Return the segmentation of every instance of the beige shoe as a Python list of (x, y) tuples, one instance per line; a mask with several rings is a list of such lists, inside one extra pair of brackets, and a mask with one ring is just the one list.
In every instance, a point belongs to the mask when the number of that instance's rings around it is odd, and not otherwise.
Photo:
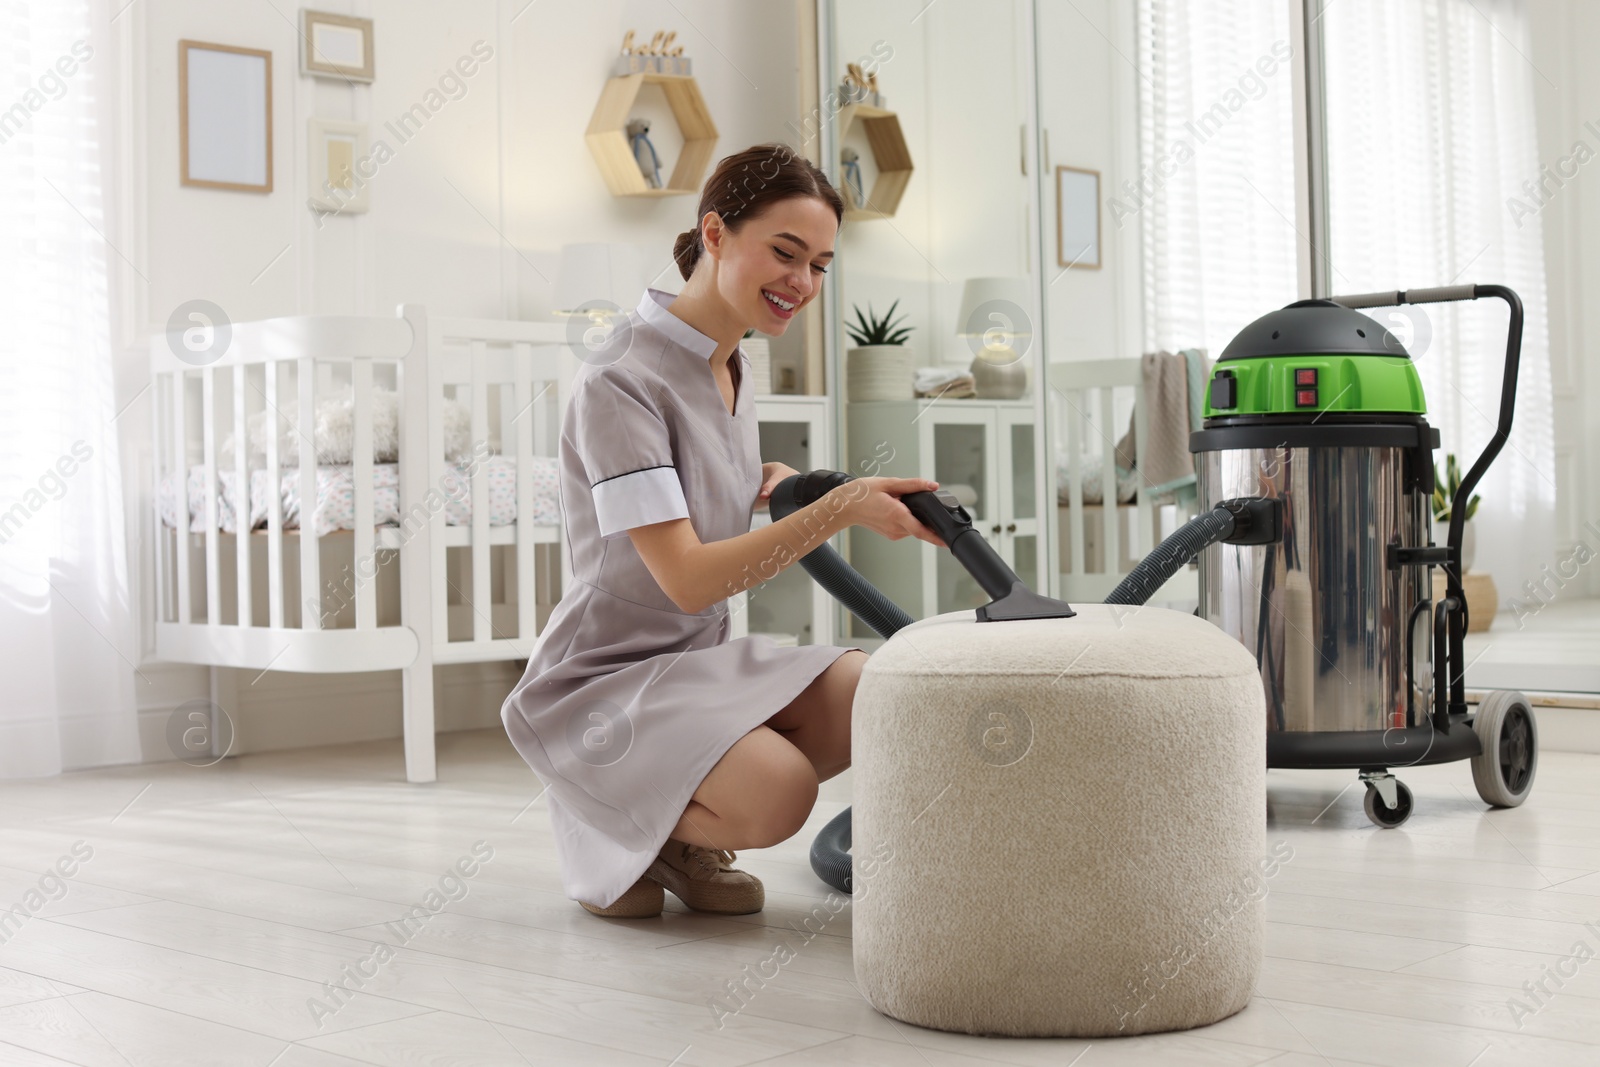
[(730, 863), (737, 857), (733, 851), (709, 849), (669, 838), (656, 859), (643, 876), (664, 886), (693, 910), (723, 914), (746, 914), (762, 910), (764, 904), (764, 888), (759, 879), (749, 873), (733, 869)]
[(658, 916), (664, 908), (664, 893), (661, 885), (641, 877), (609, 907), (601, 908), (586, 902), (580, 901), (583, 907), (593, 914), (606, 917), (634, 918)]

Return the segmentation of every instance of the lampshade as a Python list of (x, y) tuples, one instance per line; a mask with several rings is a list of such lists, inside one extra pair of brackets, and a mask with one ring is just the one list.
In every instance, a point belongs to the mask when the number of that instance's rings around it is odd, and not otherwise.
[(957, 335), (965, 337), (996, 336), (1008, 338), (1031, 336), (1032, 330), (1026, 279), (1018, 277), (976, 277), (965, 280), (957, 321)]
[(559, 270), (555, 286), (554, 300), (557, 310), (569, 311), (601, 301), (627, 312), (637, 305), (644, 286), (643, 259), (637, 246), (631, 244), (594, 242), (562, 245)]

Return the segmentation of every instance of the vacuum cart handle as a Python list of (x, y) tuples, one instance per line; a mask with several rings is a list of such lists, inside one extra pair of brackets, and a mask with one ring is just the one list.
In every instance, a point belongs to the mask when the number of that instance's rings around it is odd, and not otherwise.
[[(1333, 298), (1336, 303), (1352, 308), (1463, 301), (1492, 297), (1504, 300), (1509, 308), (1508, 335), (1497, 428), (1484, 450), (1463, 478), (1456, 495), (1468, 501), (1478, 482), (1504, 446), (1512, 429), (1524, 317), (1522, 302), (1517, 293), (1504, 285), (1465, 285), (1363, 294)], [(1452, 507), (1449, 543), (1457, 552), (1458, 565), (1464, 510)], [(1446, 570), (1458, 571), (1458, 566)]]
[(1475, 299), (1477, 286), (1471, 285), (1452, 286), (1401, 291), (1387, 291), (1331, 298), (1337, 303), (1352, 309), (1395, 306), (1408, 303), (1413, 304), (1460, 301)]
[[(1497, 427), (1486, 446), (1461, 481), (1455, 496), (1464, 506), (1452, 508), (1447, 542), (1452, 560), (1446, 565), (1447, 597), (1458, 602), (1449, 613), (1450, 663), (1461, 663), (1463, 636), (1467, 622), (1467, 609), (1460, 571), (1461, 548), (1465, 518), (1465, 506), (1480, 480), (1508, 440), (1513, 422), (1524, 318), (1523, 306), (1517, 292), (1500, 284), (1453, 286), (1333, 297), (1335, 302), (1350, 308), (1393, 306), (1497, 298), (1505, 301), (1509, 311), (1507, 341)], [(1447, 671), (1451, 692), (1452, 711), (1465, 712), (1464, 671)], [(1444, 665), (1435, 663), (1435, 688), (1441, 684), (1439, 672)]]

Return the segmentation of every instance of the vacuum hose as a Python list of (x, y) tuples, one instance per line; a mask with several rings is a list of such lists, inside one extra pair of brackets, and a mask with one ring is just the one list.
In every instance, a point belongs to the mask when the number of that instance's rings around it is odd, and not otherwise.
[[(823, 544), (801, 558), (800, 564), (820, 586), (884, 639), (915, 620), (862, 576), (830, 546)], [(815, 838), (809, 855), (812, 869), (825, 883), (844, 893), (852, 892), (852, 815), (849, 807), (831, 820)], [(842, 472), (820, 470), (788, 478), (777, 484), (769, 498), (769, 513), (774, 522), (802, 507), (816, 502), (831, 489), (850, 480), (851, 476)]]
[(1126, 605), (1142, 605), (1182, 567), (1208, 546), (1230, 538), (1235, 532), (1237, 512), (1223, 503), (1209, 511), (1192, 519), (1179, 528), (1136, 565), (1124, 579), (1105, 599), (1105, 604)]
[[(1224, 540), (1241, 544), (1267, 544), (1279, 538), (1277, 501), (1261, 497), (1225, 501), (1180, 528), (1147, 556), (1107, 598), (1106, 604), (1143, 605), (1176, 571), (1207, 546)], [(979, 621), (1031, 618), (1067, 618), (1075, 614), (1068, 604), (1029, 591), (970, 525), (969, 516), (945, 494), (921, 493), (906, 494), (902, 499), (922, 522), (932, 528), (996, 600), (977, 611)], [(815, 582), (886, 640), (913, 620), (825, 543), (801, 558), (799, 562)], [(847, 808), (826, 825), (812, 844), (810, 860), (814, 872), (829, 886), (847, 894), (852, 891), (852, 811)], [(782, 479), (769, 497), (769, 514), (774, 522), (823, 498), (829, 491), (852, 480), (852, 476), (842, 472), (819, 470)]]

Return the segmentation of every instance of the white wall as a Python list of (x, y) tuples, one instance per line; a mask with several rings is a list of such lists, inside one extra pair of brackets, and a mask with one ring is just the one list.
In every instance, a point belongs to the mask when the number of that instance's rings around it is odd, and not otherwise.
[[(1558, 554), (1565, 558), (1580, 539), (1600, 553), (1594, 531), (1600, 528), (1600, 358), (1594, 348), (1600, 341), (1600, 303), (1594, 299), (1594, 286), (1600, 278), (1600, 166), (1592, 161), (1578, 169), (1575, 177), (1558, 189), (1543, 209), (1550, 316), (1549, 331), (1555, 426)], [(1600, 75), (1589, 52), (1600, 37), (1600, 7), (1589, 0), (1528, 0), (1538, 119), (1539, 157), (1549, 165), (1573, 154), (1577, 143), (1586, 144), (1592, 154), (1600, 152)], [(1561, 598), (1600, 595), (1600, 562), (1591, 562), (1560, 593)], [(1503, 598), (1518, 592), (1502, 591)]]
[[(694, 197), (623, 200), (609, 195), (583, 142), (584, 129), (625, 29), (677, 29), (719, 129), (718, 157), (760, 140), (782, 139), (797, 111), (794, 0), (762, 0), (740, 4), (600, 0), (582, 5), (459, 0), (447, 6), (419, 0), (321, 5), (325, 9), (375, 16), (376, 80), (369, 86), (299, 75), (296, 28), (271, 4), (155, 0), (139, 6), (145, 13), (144, 71), (149, 103), (140, 134), (148, 148), (144, 213), (149, 225), (147, 290), (134, 331), (154, 330), (179, 303), (200, 295), (215, 301), (237, 321), (296, 312), (387, 314), (401, 301), (419, 301), (439, 314), (537, 317), (550, 312), (558, 248), (569, 241), (630, 240), (652, 251), (657, 268), (669, 269), (671, 238), (694, 222)], [(183, 37), (268, 48), (274, 52), (275, 192), (265, 196), (181, 187), (178, 183), (176, 41)], [(396, 152), (373, 181), (371, 212), (317, 221), (306, 207), (305, 122), (311, 116), (362, 120)], [(402, 142), (387, 125), (420, 100), (480, 41), (494, 53), (410, 140)], [(664, 151), (674, 136), (656, 124)], [(661, 280), (678, 285), (675, 269)]]
[[(146, 563), (140, 535), (149, 507), (145, 342), (184, 301), (205, 297), (237, 321), (301, 313), (390, 314), (400, 302), (420, 302), (437, 314), (541, 319), (551, 311), (559, 248), (570, 241), (631, 241), (644, 247), (660, 274), (653, 284), (675, 292), (682, 283), (669, 255), (674, 236), (694, 223), (697, 198), (621, 199), (610, 196), (584, 142), (583, 132), (626, 30), (647, 42), (657, 29), (676, 30), (720, 132), (715, 158), (764, 140), (793, 140), (798, 111), (797, 6), (805, 0), (672, 0), (589, 0), (583, 4), (500, 0), (389, 0), (326, 0), (317, 9), (375, 18), (375, 79), (371, 86), (300, 76), (296, 6), (237, 1), (142, 0), (119, 15), (120, 165), (113, 181), (116, 219), (119, 373), (126, 474), (140, 496), (130, 499), (130, 558)], [(271, 50), (275, 191), (264, 195), (179, 186), (177, 55), (180, 38)], [(239, 672), (231, 681), (240, 751), (399, 735), (399, 674), (325, 677)], [(370, 186), (371, 211), (319, 220), (308, 207), (307, 120), (312, 117), (362, 120), (395, 151)], [(497, 725), (500, 701), (516, 678), (512, 663), (440, 669), (440, 729)], [(140, 687), (147, 758), (169, 758), (162, 732), (171, 709), (210, 690), (204, 667), (149, 664)], [(477, 41), (493, 51), (459, 91), (446, 83), (442, 106), (404, 144), (385, 125), (420, 101)], [(648, 86), (638, 111), (665, 117), (658, 90)], [(658, 148), (668, 156), (676, 136), (658, 120)], [(786, 345), (774, 344), (776, 362), (785, 359)]]

